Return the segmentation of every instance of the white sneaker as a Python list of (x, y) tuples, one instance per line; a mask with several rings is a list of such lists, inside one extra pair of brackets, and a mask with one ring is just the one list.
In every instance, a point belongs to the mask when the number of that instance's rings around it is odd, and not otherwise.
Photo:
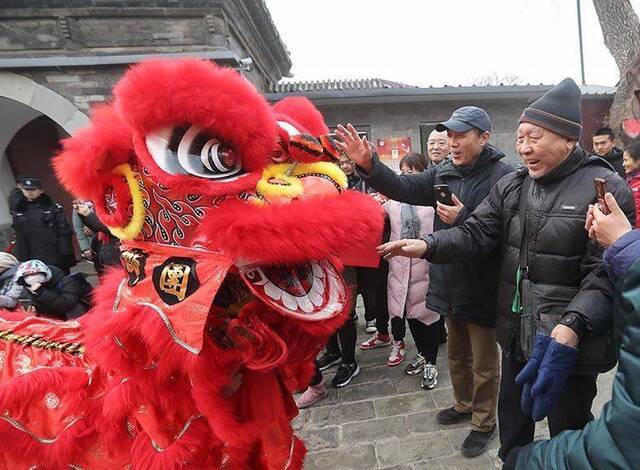
[(423, 374), (423, 378), (421, 384), (421, 388), (425, 389), (430, 390), (434, 389), (437, 384), (437, 380), (438, 374), (436, 367), (430, 363), (426, 363), (424, 367)]
[(387, 365), (390, 367), (396, 366), (402, 363), (404, 359), (405, 355), (405, 345), (404, 341), (392, 341), (392, 349), (387, 361)]

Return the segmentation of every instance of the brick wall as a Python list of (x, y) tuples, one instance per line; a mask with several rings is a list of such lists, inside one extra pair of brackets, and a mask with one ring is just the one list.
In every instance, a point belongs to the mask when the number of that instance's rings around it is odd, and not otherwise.
[(323, 114), (328, 125), (332, 127), (340, 123), (350, 122), (355, 125), (363, 125), (370, 126), (372, 139), (388, 137), (410, 136), (412, 145), (412, 151), (421, 152), (419, 125), (423, 122), (436, 122), (448, 119), (452, 112), (459, 107), (467, 105), (473, 105), (481, 107), (488, 112), (492, 120), (493, 129), (491, 143), (505, 152), (510, 163), (519, 165), (519, 159), (515, 151), (515, 131), (518, 119), (527, 103), (523, 100), (496, 100), (488, 102), (469, 102), (453, 101), (414, 103), (364, 104), (318, 106)]
[[(287, 51), (270, 19), (261, 8), (262, 0), (122, 0), (118, 1), (96, 0), (3, 0), (0, 12), (0, 58), (44, 58), (90, 56), (114, 56), (169, 53), (229, 53), (240, 59), (251, 56), (254, 64), (252, 70), (242, 73), (260, 89), (266, 89), (290, 70), (291, 64)], [(111, 88), (129, 64), (116, 65), (35, 68), (11, 70), (26, 76), (62, 95), (82, 110), (88, 109), (91, 104), (109, 99)], [(238, 66), (233, 58), (223, 65)]]

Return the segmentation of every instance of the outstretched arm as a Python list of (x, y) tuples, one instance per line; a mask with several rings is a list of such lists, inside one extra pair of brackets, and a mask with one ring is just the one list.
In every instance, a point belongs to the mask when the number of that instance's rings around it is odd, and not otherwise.
[(471, 257), (488, 254), (496, 248), (502, 241), (502, 202), (501, 185), (496, 185), (485, 199), (462, 225), (433, 233), (421, 240), (401, 240), (387, 243), (378, 247), (378, 253), (386, 259), (396, 256), (403, 256), (415, 258), (422, 257), (434, 263), (448, 263), (465, 261)]

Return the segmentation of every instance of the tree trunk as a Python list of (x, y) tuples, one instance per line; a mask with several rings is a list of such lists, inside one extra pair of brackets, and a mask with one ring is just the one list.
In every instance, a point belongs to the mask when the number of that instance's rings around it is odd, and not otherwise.
[(594, 6), (597, 13), (603, 34), (605, 44), (616, 62), (620, 75), (620, 79), (609, 116), (609, 125), (616, 133), (621, 134), (623, 120), (632, 114), (631, 106), (633, 94), (637, 79), (632, 73), (632, 67), (640, 55), (640, 22), (629, 0), (593, 0)]

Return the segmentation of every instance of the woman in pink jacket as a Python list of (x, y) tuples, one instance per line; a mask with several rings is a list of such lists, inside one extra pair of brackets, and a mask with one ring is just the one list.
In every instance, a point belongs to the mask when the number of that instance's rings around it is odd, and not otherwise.
[[(405, 368), (405, 372), (410, 375), (423, 374), (422, 389), (433, 389), (437, 383), (436, 359), (440, 342), (440, 315), (426, 308), (425, 299), (429, 281), (429, 263), (425, 260), (397, 256), (389, 259), (388, 290), (388, 309), (391, 322), (393, 340), (391, 353), (388, 360), (389, 367), (399, 364), (404, 357), (405, 318), (418, 349), (417, 357)], [(390, 200), (383, 206), (389, 216), (391, 232), (390, 237), (391, 241), (407, 238), (422, 238), (432, 232), (435, 213), (432, 207), (414, 206)], [(402, 158), (399, 165), (402, 173), (411, 173), (425, 171), (425, 158), (418, 154), (411, 154)]]

